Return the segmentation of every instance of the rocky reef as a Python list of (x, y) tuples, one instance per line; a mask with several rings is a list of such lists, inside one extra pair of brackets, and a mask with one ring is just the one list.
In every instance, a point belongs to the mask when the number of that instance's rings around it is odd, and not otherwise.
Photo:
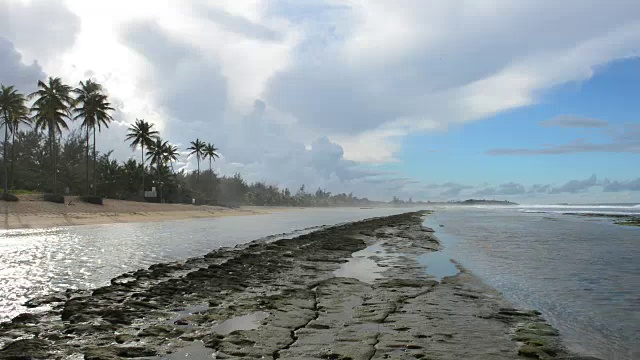
[[(160, 264), (113, 278), (110, 285), (85, 292), (68, 292), (32, 300), (27, 304), (34, 309), (0, 325), (0, 359), (57, 359), (180, 358), (189, 355), (193, 358), (247, 359), (520, 359), (524, 357), (542, 359), (577, 359), (562, 346), (557, 331), (547, 324), (537, 312), (514, 309), (492, 289), (461, 267), (459, 274), (436, 281), (417, 260), (420, 255), (438, 250), (440, 246), (431, 229), (422, 226), (424, 211), (372, 219), (323, 229), (293, 238), (254, 242), (234, 248), (223, 248), (183, 262)], [(349, 265), (377, 276), (364, 277), (356, 271), (350, 276)], [(360, 258), (353, 254), (367, 249), (374, 249)]]

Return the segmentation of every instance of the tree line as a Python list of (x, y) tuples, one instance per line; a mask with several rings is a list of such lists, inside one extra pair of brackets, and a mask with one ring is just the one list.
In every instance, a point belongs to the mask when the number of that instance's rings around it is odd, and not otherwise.
[[(96, 150), (96, 133), (108, 129), (115, 111), (102, 85), (92, 80), (81, 81), (75, 88), (63, 83), (60, 78), (50, 77), (46, 82), (38, 80), (37, 91), (25, 95), (12, 86), (0, 85), (0, 129), (5, 130), (2, 145), (3, 193), (28, 191), (56, 194), (60, 193), (130, 200), (173, 202), (234, 205), (331, 206), (373, 204), (369, 199), (356, 197), (351, 194), (332, 194), (322, 189), (308, 193), (303, 184), (296, 193), (263, 182), (247, 183), (239, 173), (232, 176), (220, 176), (213, 171), (212, 162), (219, 158), (219, 150), (214, 144), (199, 139), (193, 140), (185, 150), (196, 158), (197, 166), (196, 171), (175, 170), (173, 164), (178, 161), (181, 149), (162, 138), (152, 123), (139, 118), (129, 127), (125, 139), (134, 151), (140, 151), (140, 162), (133, 158), (120, 162), (112, 158), (112, 151), (101, 153)], [(145, 197), (145, 190), (156, 188), (155, 197)], [(70, 122), (81, 122), (77, 130), (69, 130)], [(203, 161), (208, 161), (208, 169), (200, 170)]]

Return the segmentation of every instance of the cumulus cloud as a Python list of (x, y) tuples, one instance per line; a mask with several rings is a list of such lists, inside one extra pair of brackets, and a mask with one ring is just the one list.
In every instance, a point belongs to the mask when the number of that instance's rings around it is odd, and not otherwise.
[[(150, 76), (141, 80), (138, 85), (142, 92), (152, 93), (157, 103), (166, 113), (168, 117), (164, 127), (170, 135), (190, 131), (190, 135), (194, 138), (201, 134), (203, 128), (210, 132), (216, 128), (216, 124), (224, 115), (227, 102), (227, 84), (219, 65), (214, 59), (206, 58), (194, 48), (180, 39), (173, 36), (155, 22), (145, 21), (131, 23), (122, 30), (122, 36), (125, 43), (145, 58), (152, 68)], [(185, 128), (187, 121), (191, 126)]]
[(0, 37), (0, 69), (0, 83), (6, 86), (15, 85), (18, 90), (26, 93), (30, 93), (35, 89), (37, 81), (45, 78), (45, 75), (40, 65), (36, 61), (26, 66), (22, 61), (22, 56), (14, 47), (13, 43), (6, 38)]
[[(315, 24), (295, 49), (293, 65), (270, 79), (266, 98), (276, 107), (293, 115), (307, 126), (328, 132), (358, 135), (384, 129), (395, 136), (445, 126), (450, 123), (473, 121), (506, 110), (535, 103), (537, 91), (566, 82), (591, 77), (593, 67), (624, 54), (633, 54), (636, 46), (629, 45), (632, 38), (639, 38), (638, 6), (623, 2), (605, 6), (594, 1), (587, 4), (520, 2), (509, 6), (465, 5), (465, 12), (457, 11), (460, 4), (455, 2), (400, 1), (391, 7), (387, 4), (346, 1), (348, 8), (334, 14), (334, 21)], [(360, 146), (354, 152), (347, 148), (349, 158), (372, 161), (365, 146)], [(378, 153), (379, 157), (388, 161), (397, 147), (389, 146), (387, 153)], [(601, 12), (607, 13), (611, 20), (604, 20)], [(370, 149), (378, 152), (380, 141)], [(473, 66), (469, 66), (469, 58), (473, 57)]]
[(576, 128), (600, 128), (607, 127), (609, 123), (605, 120), (593, 118), (584, 117), (572, 115), (561, 115), (550, 119), (539, 122), (541, 126), (548, 127), (553, 127)]
[(603, 188), (603, 191), (608, 192), (632, 191), (640, 191), (640, 178), (633, 180), (625, 181), (621, 181), (605, 179), (602, 184)]
[(283, 41), (283, 34), (266, 26), (252, 21), (242, 16), (232, 14), (227, 11), (201, 3), (195, 2), (192, 8), (194, 15), (202, 17), (217, 24), (225, 30), (250, 38), (265, 41)]
[(26, 1), (0, 0), (0, 34), (15, 43), (20, 52), (28, 55), (30, 59), (39, 59), (58, 55), (71, 47), (80, 29), (80, 18), (68, 9), (62, 0), (38, 0)]
[[(239, 170), (251, 180), (263, 180), (289, 187), (321, 186), (333, 191), (348, 191), (379, 198), (405, 194), (431, 195), (425, 186), (402, 174), (390, 174), (367, 165), (397, 161), (405, 135), (442, 129), (454, 124), (476, 121), (497, 113), (535, 103), (540, 92), (560, 84), (588, 79), (597, 65), (637, 54), (640, 37), (640, 3), (622, 0), (605, 3), (595, 0), (559, 2), (542, 2), (531, 0), (472, 4), (447, 1), (398, 0), (394, 2), (273, 0), (264, 2), (191, 0), (163, 2), (148, 0), (87, 3), (82, 0), (35, 0), (27, 2), (0, 0), (0, 34), (14, 43), (27, 65), (37, 58), (47, 73), (60, 74), (72, 84), (89, 75), (104, 83), (120, 110), (117, 124), (101, 136), (100, 146), (117, 148), (115, 154), (132, 153), (118, 137), (137, 116), (156, 123), (163, 136), (184, 148), (195, 137), (216, 143), (223, 156), (214, 168), (225, 175)], [(495, 154), (562, 153), (576, 151), (639, 151), (637, 140), (620, 137), (608, 145), (585, 140), (541, 149), (497, 149)], [(444, 184), (436, 190), (444, 196), (457, 196), (473, 191), (469, 185)], [(494, 192), (520, 192), (519, 186), (494, 186)], [(193, 159), (183, 159), (186, 169), (193, 169)]]
[(575, 193), (587, 190), (592, 187), (598, 185), (597, 176), (595, 174), (590, 177), (586, 179), (582, 180), (572, 180), (568, 182), (561, 186), (552, 188), (549, 192), (552, 194), (565, 193)]

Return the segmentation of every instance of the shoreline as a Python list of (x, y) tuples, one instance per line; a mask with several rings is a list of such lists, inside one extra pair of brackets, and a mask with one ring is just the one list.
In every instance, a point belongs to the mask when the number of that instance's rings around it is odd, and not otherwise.
[(90, 225), (122, 223), (160, 222), (165, 221), (235, 216), (259, 215), (282, 211), (300, 210), (300, 208), (276, 207), (244, 206), (233, 208), (207, 205), (167, 204), (140, 202), (122, 200), (104, 199), (104, 205), (95, 205), (82, 202), (76, 197), (68, 196), (65, 204), (57, 204), (40, 200), (33, 196), (21, 196), (20, 201), (12, 202), (0, 201), (0, 230), (40, 228), (48, 228), (64, 226)]
[[(170, 359), (183, 358), (188, 351), (192, 356), (226, 358), (322, 358), (345, 359), (420, 358), (456, 359), (461, 358), (521, 359), (525, 357), (545, 359), (579, 359), (564, 348), (556, 330), (546, 323), (536, 311), (513, 309), (498, 293), (460, 266), (458, 274), (435, 280), (418, 261), (420, 255), (437, 252), (441, 247), (432, 230), (421, 225), (424, 211), (365, 220), (331, 227), (289, 239), (253, 242), (231, 248), (222, 248), (202, 256), (179, 262), (152, 265), (148, 268), (126, 273), (111, 280), (111, 285), (87, 291), (60, 293), (28, 301), (35, 312), (21, 315), (0, 325), (0, 359), (26, 355), (38, 358), (60, 358), (83, 355), (87, 359), (163, 356)], [(371, 272), (380, 275), (367, 278), (360, 275)]]

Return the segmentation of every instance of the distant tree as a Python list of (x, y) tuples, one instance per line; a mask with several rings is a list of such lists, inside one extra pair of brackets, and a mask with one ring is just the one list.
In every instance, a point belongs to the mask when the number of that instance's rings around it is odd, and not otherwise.
[(74, 105), (74, 100), (70, 94), (72, 90), (69, 86), (64, 84), (60, 78), (49, 77), (48, 82), (38, 81), (38, 90), (28, 96), (29, 99), (36, 98), (31, 110), (35, 113), (35, 124), (37, 129), (48, 129), (51, 149), (50, 153), (52, 161), (53, 183), (53, 193), (57, 194), (57, 134), (61, 134), (61, 129), (69, 129), (66, 120), (70, 120), (70, 108)]
[(213, 182), (212, 178), (213, 174), (212, 165), (212, 161), (215, 161), (216, 158), (220, 158), (217, 152), (219, 150), (211, 143), (207, 143), (204, 148), (204, 157), (209, 159), (209, 172), (210, 170), (209, 178), (211, 197), (213, 197)]
[(141, 145), (141, 147), (142, 177), (142, 189), (144, 192), (145, 159), (144, 156), (145, 154), (144, 149), (146, 145), (148, 147), (153, 145), (154, 139), (159, 135), (158, 131), (153, 130), (153, 125), (143, 119), (136, 119), (135, 123), (129, 127), (128, 132), (126, 136), (126, 140), (131, 141), (130, 146), (134, 149)]
[(191, 146), (186, 149), (192, 151), (188, 154), (191, 155), (196, 154), (197, 164), (197, 171), (198, 179), (199, 181), (200, 169), (200, 159), (204, 157), (205, 156), (205, 152), (206, 144), (198, 139), (195, 140), (190, 142)]
[(177, 146), (170, 144), (166, 142), (163, 153), (164, 153), (164, 162), (169, 163), (172, 173), (174, 173), (175, 172), (173, 168), (173, 162), (177, 161), (179, 153), (179, 150)]
[(0, 128), (4, 127), (3, 157), (4, 173), (4, 183), (3, 192), (5, 193), (9, 191), (9, 179), (7, 149), (9, 138), (9, 133), (12, 129), (13, 124), (16, 117), (20, 117), (24, 112), (24, 96), (17, 91), (14, 86), (5, 87), (4, 85), (0, 85)]
[(103, 124), (107, 129), (109, 124), (113, 120), (109, 112), (115, 110), (111, 107), (106, 95), (102, 93), (102, 86), (92, 80), (88, 80), (84, 82), (80, 82), (79, 87), (73, 90), (76, 95), (76, 106), (74, 110), (76, 114), (74, 120), (79, 119), (83, 119), (81, 127), (86, 130), (86, 194), (89, 195), (89, 139), (90, 129), (93, 133), (93, 183), (94, 193), (96, 190), (95, 178), (96, 158), (96, 125), (99, 132)]

